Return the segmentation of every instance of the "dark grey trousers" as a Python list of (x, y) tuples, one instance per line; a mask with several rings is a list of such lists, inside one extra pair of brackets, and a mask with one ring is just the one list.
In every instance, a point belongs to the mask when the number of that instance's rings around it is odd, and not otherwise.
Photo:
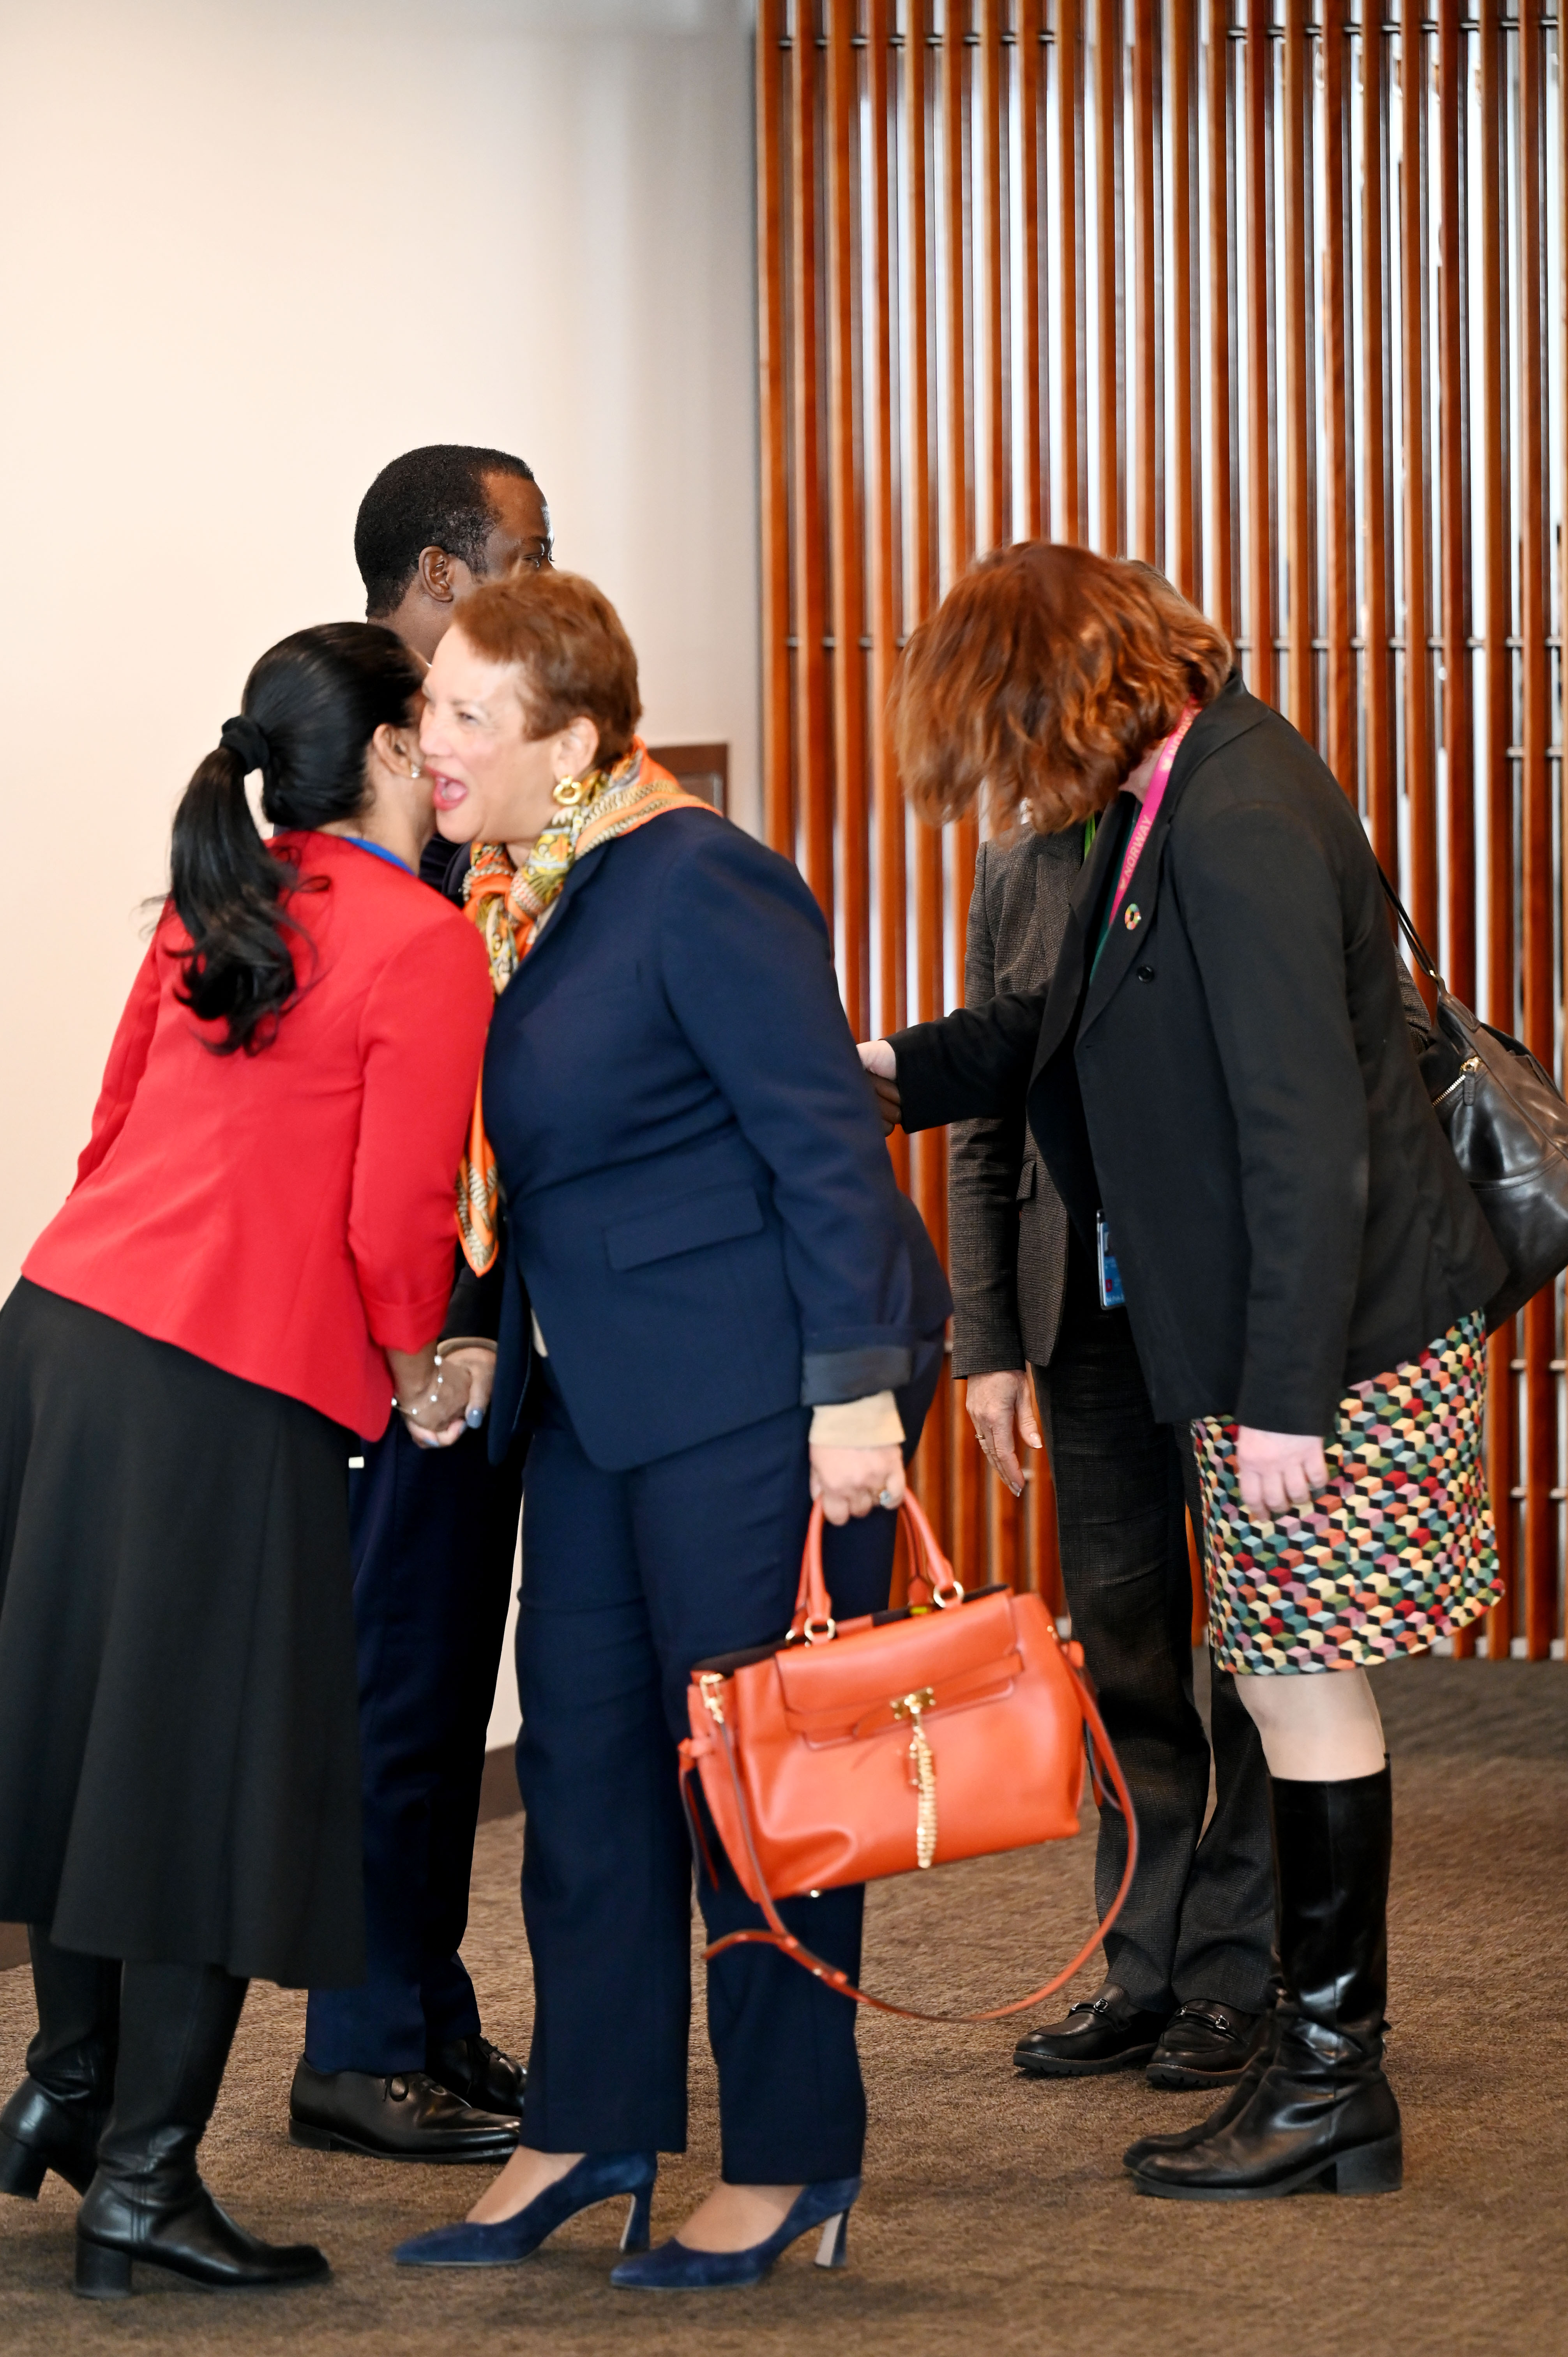
[[(1072, 1236), (1060, 1329), (1050, 1366), (1033, 1370), (1057, 1491), (1063, 1581), (1073, 1629), (1133, 1799), (1140, 1833), (1140, 1863), (1125, 1910), (1105, 1942), (1107, 1973), (1140, 2007), (1158, 2011), (1200, 1997), (1255, 2012), (1262, 2007), (1273, 1963), (1273, 1893), (1266, 1772), (1260, 1739), (1228, 1673), (1213, 1672), (1209, 1699), (1217, 1804), (1205, 1829), (1211, 1749), (1194, 1699), (1190, 1580), (1183, 1509), (1198, 1501), (1188, 1436), (1155, 1422), (1124, 1309), (1102, 1310), (1090, 1255)], [(1122, 1879), (1126, 1830), (1115, 1810), (1102, 1812), (1096, 1865), (1096, 1900), (1102, 1915)]]

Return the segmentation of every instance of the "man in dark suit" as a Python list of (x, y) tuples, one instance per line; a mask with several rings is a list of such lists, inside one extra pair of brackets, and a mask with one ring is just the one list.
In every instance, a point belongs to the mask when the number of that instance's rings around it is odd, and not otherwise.
[[(521, 1442), (492, 1467), (482, 1430), (471, 1429), (448, 1450), (418, 1448), (398, 1416), (349, 1475), (359, 1653), (369, 1978), (358, 1988), (311, 1992), (303, 2055), (291, 2091), (291, 2137), (311, 2147), (413, 2160), (504, 2161), (515, 2144), (523, 2079), (522, 2067), (484, 2038), (473, 1987), (461, 1958), (487, 1729), (504, 1633), (520, 1513)], [(355, 541), (371, 619), (383, 621), (428, 661), (462, 598), (486, 578), (551, 561), (549, 510), (528, 466), (504, 452), (438, 445), (405, 454), (381, 471), (360, 506)], [(460, 1263), (445, 1355), (471, 1367), (478, 1396), (489, 1396), (497, 1290), (476, 1284)], [(441, 889), (467, 863), (435, 835), (421, 866), (425, 881)]]
[[(1016, 2050), (1018, 2066), (1031, 2076), (1081, 2076), (1145, 2064), (1157, 2085), (1218, 2084), (1239, 2074), (1266, 2009), (1273, 1943), (1272, 1858), (1264, 1761), (1256, 1731), (1226, 1674), (1210, 1677), (1216, 1804), (1206, 1830), (1211, 1747), (1194, 1703), (1186, 1502), (1197, 1504), (1190, 1447), (1153, 1415), (1124, 1309), (1101, 1307), (1097, 1268), (1074, 1232), (1026, 1122), (1021, 1099), (1015, 1119), (958, 1122), (950, 1129), (950, 1233), (955, 1375), (966, 1378), (966, 1405), (988, 1458), (1015, 1491), (1021, 1487), (1020, 1443), (1040, 1447), (1028, 1370), (1033, 1370), (1057, 1491), (1063, 1577), (1073, 1624), (1134, 1797), (1140, 1831), (1140, 1869), (1125, 1910), (1106, 1943), (1106, 1983), (1060, 2024), (1028, 2033)], [(1055, 965), (1085, 852), (1084, 829), (981, 845), (968, 928), (964, 998), (975, 1007), (1004, 993), (1045, 989)], [(1102, 1912), (1121, 1878), (1126, 1846), (1122, 1821), (1109, 1810), (1101, 1818), (1096, 1883)]]

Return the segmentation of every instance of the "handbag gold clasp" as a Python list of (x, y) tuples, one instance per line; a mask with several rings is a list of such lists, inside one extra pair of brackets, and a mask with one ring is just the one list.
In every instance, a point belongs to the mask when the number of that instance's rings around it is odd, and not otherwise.
[(698, 1682), (703, 1704), (714, 1723), (721, 1726), (725, 1724), (723, 1706), (720, 1696), (725, 1681), (720, 1674), (708, 1673), (698, 1674)]
[(911, 1723), (912, 1730), (908, 1749), (909, 1782), (918, 1794), (917, 1824), (917, 1865), (922, 1870), (933, 1864), (937, 1842), (936, 1766), (933, 1753), (921, 1724), (923, 1713), (934, 1706), (934, 1691), (925, 1686), (891, 1700), (890, 1706), (897, 1718)]

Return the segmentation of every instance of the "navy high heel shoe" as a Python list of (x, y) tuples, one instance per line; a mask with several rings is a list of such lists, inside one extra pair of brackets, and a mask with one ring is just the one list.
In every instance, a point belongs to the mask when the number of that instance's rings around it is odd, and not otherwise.
[(738, 2252), (720, 2253), (693, 2250), (672, 2238), (642, 2256), (630, 2259), (612, 2270), (611, 2284), (618, 2287), (673, 2290), (739, 2287), (759, 2282), (788, 2245), (817, 2226), (823, 2228), (814, 2264), (824, 2268), (842, 2268), (846, 2265), (848, 2213), (862, 2189), (859, 2177), (805, 2186), (775, 2233), (757, 2244)]
[(400, 2244), (392, 2255), (399, 2265), (430, 2266), (485, 2266), (514, 2265), (532, 2254), (560, 2226), (579, 2212), (619, 2194), (633, 2197), (620, 2246), (627, 2253), (646, 2252), (649, 2246), (650, 2201), (658, 2167), (656, 2154), (587, 2155), (512, 2217), (492, 2223), (463, 2222), (427, 2233)]

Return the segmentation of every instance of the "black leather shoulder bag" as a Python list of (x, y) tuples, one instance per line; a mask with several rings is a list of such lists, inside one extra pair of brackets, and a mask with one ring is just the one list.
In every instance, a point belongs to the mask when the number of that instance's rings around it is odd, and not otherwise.
[(1521, 1042), (1480, 1020), (1451, 994), (1387, 876), (1382, 886), (1415, 960), (1436, 991), (1436, 1025), (1460, 1061), (1458, 1074), (1433, 1098), (1434, 1112), (1509, 1267), (1508, 1279), (1485, 1308), (1488, 1332), (1503, 1324), (1568, 1265), (1568, 1105), (1547, 1071)]

